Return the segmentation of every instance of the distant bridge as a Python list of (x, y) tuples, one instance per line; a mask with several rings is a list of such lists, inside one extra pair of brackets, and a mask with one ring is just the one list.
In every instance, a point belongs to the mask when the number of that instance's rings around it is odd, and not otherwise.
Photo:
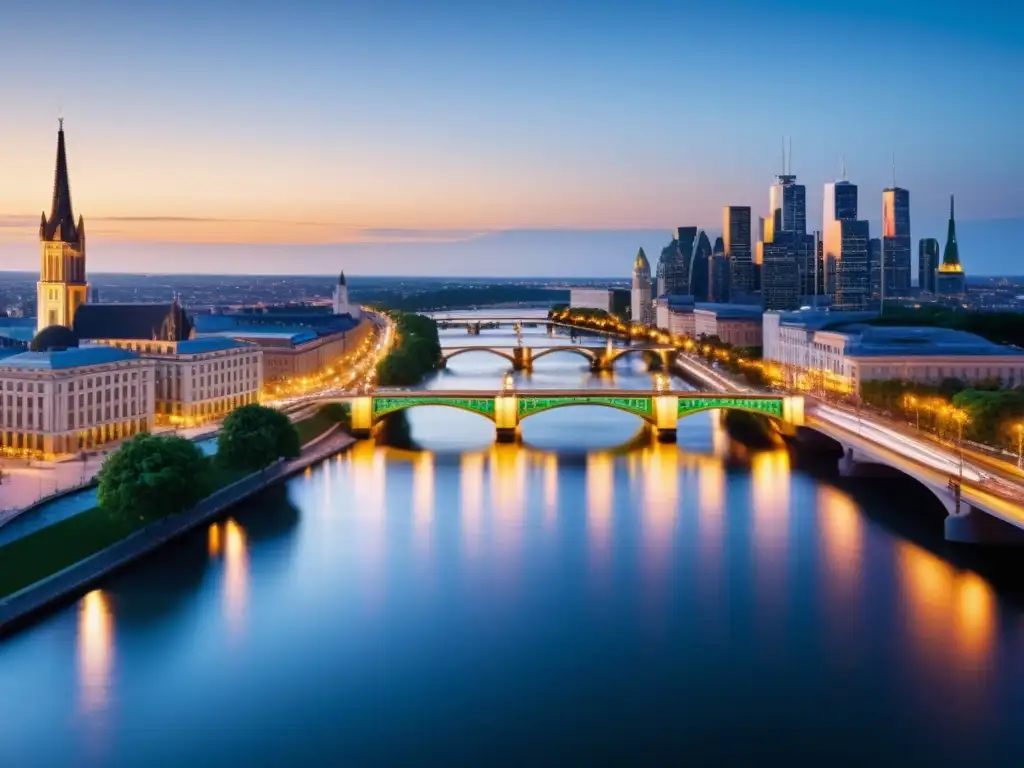
[(368, 438), (376, 424), (389, 415), (417, 406), (432, 405), (452, 407), (481, 415), (495, 423), (497, 440), (504, 442), (515, 440), (522, 420), (537, 413), (569, 406), (592, 405), (608, 407), (636, 415), (656, 429), (659, 440), (671, 442), (675, 440), (678, 419), (698, 412), (713, 409), (736, 409), (765, 415), (792, 429), (803, 423), (803, 398), (799, 396), (767, 395), (741, 395), (700, 392), (677, 392), (654, 390), (609, 390), (575, 389), (571, 390), (521, 390), (493, 393), (478, 390), (458, 391), (433, 390), (378, 392), (352, 397), (351, 430), (355, 437)]
[(626, 347), (615, 347), (610, 343), (603, 347), (576, 345), (569, 345), (542, 347), (516, 346), (470, 346), (448, 347), (442, 349), (439, 364), (443, 368), (449, 359), (472, 352), (486, 352), (503, 358), (510, 362), (514, 370), (529, 370), (535, 361), (551, 354), (564, 352), (581, 356), (589, 362), (592, 370), (610, 370), (618, 360), (628, 355), (638, 353), (648, 353), (657, 355), (661, 362), (663, 370), (667, 370), (675, 358), (676, 349), (668, 345), (637, 345)]

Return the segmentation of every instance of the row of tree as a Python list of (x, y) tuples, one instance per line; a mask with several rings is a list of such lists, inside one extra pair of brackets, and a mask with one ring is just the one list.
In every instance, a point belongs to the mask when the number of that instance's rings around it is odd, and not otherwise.
[(100, 506), (114, 514), (146, 522), (188, 510), (217, 488), (218, 479), (261, 470), (280, 458), (295, 458), (300, 450), (298, 433), (286, 415), (277, 410), (254, 404), (235, 409), (224, 421), (218, 437), (218, 450), (214, 457), (207, 457), (193, 441), (177, 436), (160, 436), (144, 433), (132, 437), (106, 459), (98, 475), (98, 498)]
[(871, 324), (889, 326), (905, 326), (910, 325), (948, 328), (974, 333), (995, 343), (1024, 347), (1024, 314), (1015, 312), (975, 312), (935, 305), (925, 305), (918, 307), (891, 305), (887, 303), (884, 314), (870, 321)]
[(439, 340), (437, 322), (431, 318), (423, 315), (392, 310), (388, 314), (394, 324), (397, 336), (395, 345), (389, 353), (377, 366), (377, 383), (382, 386), (409, 386), (417, 384), (424, 375), (435, 368), (441, 355), (441, 345)]
[(943, 436), (954, 438), (958, 433), (958, 427), (951, 415), (958, 411), (964, 413), (963, 433), (966, 438), (993, 446), (1017, 449), (1020, 432), (1018, 426), (1024, 429), (1024, 386), (1011, 389), (1002, 388), (998, 379), (979, 382), (969, 386), (959, 379), (947, 378), (936, 386), (899, 380), (867, 381), (861, 383), (861, 398), (863, 402), (890, 412), (904, 415), (908, 419)]

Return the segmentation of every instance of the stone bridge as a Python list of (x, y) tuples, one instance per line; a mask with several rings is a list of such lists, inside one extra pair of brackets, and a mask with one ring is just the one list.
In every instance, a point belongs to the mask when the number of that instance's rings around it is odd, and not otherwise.
[(790, 430), (803, 423), (803, 399), (799, 396), (767, 395), (742, 395), (700, 392), (675, 392), (652, 390), (581, 390), (522, 390), (494, 393), (483, 391), (447, 391), (437, 390), (378, 392), (352, 398), (352, 432), (355, 437), (367, 438), (377, 423), (388, 415), (417, 406), (434, 405), (451, 407), (475, 413), (494, 422), (498, 441), (513, 441), (517, 438), (519, 424), (527, 417), (557, 408), (585, 405), (609, 407), (638, 416), (657, 430), (659, 441), (675, 441), (678, 420), (694, 413), (712, 409), (739, 409), (771, 417)]
[(610, 370), (618, 360), (632, 354), (653, 354), (659, 358), (663, 370), (667, 370), (675, 360), (677, 350), (669, 345), (636, 345), (625, 347), (615, 347), (610, 342), (604, 346), (565, 345), (542, 347), (518, 346), (489, 346), (485, 345), (450, 347), (443, 348), (439, 362), (439, 367), (445, 367), (447, 361), (457, 356), (473, 352), (484, 352), (496, 355), (508, 361), (514, 370), (529, 370), (535, 361), (556, 353), (568, 353), (580, 356), (588, 361), (592, 370)]

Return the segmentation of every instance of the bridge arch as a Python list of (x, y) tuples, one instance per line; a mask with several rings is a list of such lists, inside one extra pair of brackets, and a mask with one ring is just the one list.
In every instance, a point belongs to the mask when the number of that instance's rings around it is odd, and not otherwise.
[(455, 398), (433, 397), (426, 395), (419, 397), (406, 397), (398, 398), (376, 397), (372, 401), (371, 423), (376, 424), (388, 416), (413, 408), (423, 406), (440, 406), (477, 414), (493, 422), (495, 421), (495, 406), (493, 398), (484, 397), (478, 398)]
[(590, 347), (569, 345), (558, 347), (552, 347), (536, 353), (532, 355), (532, 360), (535, 361), (549, 355), (557, 353), (567, 352), (579, 355), (585, 358), (592, 363), (597, 360), (600, 350)]
[(597, 394), (593, 395), (569, 397), (559, 396), (554, 397), (528, 396), (518, 398), (518, 417), (519, 423), (531, 416), (548, 411), (567, 407), (586, 406), (599, 406), (621, 411), (639, 417), (648, 423), (654, 424), (656, 422), (653, 399), (649, 397), (638, 397), (634, 398), (614, 396), (603, 396)]
[(442, 350), (441, 360), (445, 362), (460, 355), (476, 352), (484, 352), (496, 355), (514, 364), (515, 360), (512, 355), (492, 347), (482, 346), (477, 347), (461, 347), (450, 352), (446, 353)]
[(604, 360), (608, 365), (612, 365), (622, 359), (629, 355), (638, 353), (643, 354), (650, 353), (662, 357), (667, 356), (675, 350), (666, 348), (634, 347), (626, 347), (621, 349), (615, 348), (612, 354)]
[(777, 423), (785, 423), (785, 402), (783, 397), (760, 397), (740, 396), (727, 398), (686, 397), (684, 393), (679, 393), (678, 408), (678, 419), (682, 419), (700, 412), (711, 410), (733, 410), (751, 413), (767, 417)]

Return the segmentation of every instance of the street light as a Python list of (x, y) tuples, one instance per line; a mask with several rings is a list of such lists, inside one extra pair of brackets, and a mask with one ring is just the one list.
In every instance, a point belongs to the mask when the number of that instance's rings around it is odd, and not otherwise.
[(960, 480), (962, 482), (963, 476), (964, 460), (964, 456), (962, 444), (963, 430), (963, 426), (968, 420), (968, 415), (963, 409), (953, 408), (951, 414), (958, 427), (959, 470)]
[(917, 431), (920, 431), (920, 408), (921, 404), (917, 397), (912, 394), (907, 394), (905, 398), (906, 406), (915, 409), (916, 419), (916, 427)]
[(1017, 465), (1018, 469), (1022, 468), (1022, 457), (1024, 457), (1024, 422), (1018, 422), (1014, 428), (1015, 434), (1016, 432), (1018, 458)]

